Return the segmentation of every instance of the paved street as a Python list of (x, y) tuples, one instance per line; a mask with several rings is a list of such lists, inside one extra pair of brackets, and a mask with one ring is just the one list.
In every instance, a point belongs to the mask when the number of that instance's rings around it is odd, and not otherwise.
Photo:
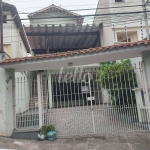
[[(52, 142), (46, 141), (38, 141), (22, 140), (0, 137), (0, 149), (9, 149), (28, 150), (149, 150), (150, 148), (150, 134), (147, 132), (138, 133), (136, 132), (132, 132), (128, 133), (108, 134), (103, 134), (94, 136), (90, 135), (91, 136), (77, 137), (64, 137), (66, 138), (61, 137), (57, 139), (58, 140)], [(18, 144), (14, 144), (14, 142), (16, 143)]]

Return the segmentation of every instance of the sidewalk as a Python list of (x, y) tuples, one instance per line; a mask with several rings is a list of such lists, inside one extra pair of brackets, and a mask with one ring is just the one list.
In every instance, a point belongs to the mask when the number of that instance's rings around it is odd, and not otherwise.
[[(103, 134), (94, 136), (90, 135), (91, 136), (77, 137), (59, 138), (55, 141), (51, 142), (47, 141), (39, 141), (21, 140), (8, 138), (0, 137), (0, 149), (8, 149), (27, 150), (149, 150), (150, 148), (150, 134), (147, 132), (138, 133), (136, 132), (130, 132), (132, 133), (108, 134)], [(14, 144), (15, 141), (18, 144)]]

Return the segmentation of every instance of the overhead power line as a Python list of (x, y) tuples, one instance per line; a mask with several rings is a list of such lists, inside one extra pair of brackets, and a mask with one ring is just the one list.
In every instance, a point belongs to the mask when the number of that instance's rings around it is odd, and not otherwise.
[[(97, 10), (95, 9), (99, 10), (112, 9), (125, 8), (139, 7), (144, 6), (142, 5), (132, 5), (130, 6), (124, 6), (114, 7), (110, 7), (96, 8), (83, 9), (79, 9), (67, 10), (70, 11), (80, 11), (93, 10)], [(18, 14), (34, 14), (34, 12), (29, 13), (25, 12), (21, 12)], [(59, 11), (54, 11), (57, 12), (61, 12)]]
[[(74, 16), (58, 16), (52, 17), (54, 16), (50, 17), (42, 17), (32, 18), (31, 20), (40, 19), (47, 19), (62, 18), (76, 18), (83, 17), (98, 16), (106, 16), (117, 15), (115, 16), (119, 15), (132, 14), (140, 14), (144, 12), (145, 11), (134, 11), (136, 12), (131, 11), (133, 12), (129, 12), (115, 13), (108, 13), (102, 14), (88, 15)], [(28, 18), (23, 18), (21, 19), (15, 18), (15, 20), (29, 20)], [(8, 19), (5, 21), (14, 21), (14, 19)], [(146, 12), (150, 12), (150, 11), (146, 11)]]

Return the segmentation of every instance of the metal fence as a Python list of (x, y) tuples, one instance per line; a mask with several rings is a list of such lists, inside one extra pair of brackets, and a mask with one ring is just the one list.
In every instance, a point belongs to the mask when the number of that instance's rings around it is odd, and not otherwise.
[[(96, 134), (104, 132), (121, 132), (137, 130), (138, 131), (149, 130), (149, 120), (148, 109), (145, 105), (145, 96), (143, 91), (143, 87), (138, 87), (140, 81), (137, 81), (135, 69), (131, 67), (125, 70), (124, 69), (119, 72), (115, 70), (109, 71), (104, 73), (101, 69), (97, 68), (86, 68), (84, 69), (79, 67), (71, 70), (61, 70), (57, 72), (48, 71), (42, 74), (38, 74), (38, 79), (36, 76), (24, 77), (25, 78), (19, 77), (16, 78), (16, 129), (20, 130), (39, 129), (43, 124), (50, 125), (54, 125), (59, 135), (68, 135), (91, 134)], [(141, 82), (142, 84), (142, 77)]]

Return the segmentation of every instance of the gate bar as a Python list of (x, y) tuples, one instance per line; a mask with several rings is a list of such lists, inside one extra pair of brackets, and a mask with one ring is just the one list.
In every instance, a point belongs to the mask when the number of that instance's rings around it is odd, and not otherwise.
[(42, 98), (41, 91), (42, 93), (41, 88), (41, 74), (37, 74), (37, 83), (38, 87), (37, 85), (38, 95), (38, 104), (39, 118), (39, 127), (40, 129), (43, 124), (41, 123), (43, 123), (42, 120)]

